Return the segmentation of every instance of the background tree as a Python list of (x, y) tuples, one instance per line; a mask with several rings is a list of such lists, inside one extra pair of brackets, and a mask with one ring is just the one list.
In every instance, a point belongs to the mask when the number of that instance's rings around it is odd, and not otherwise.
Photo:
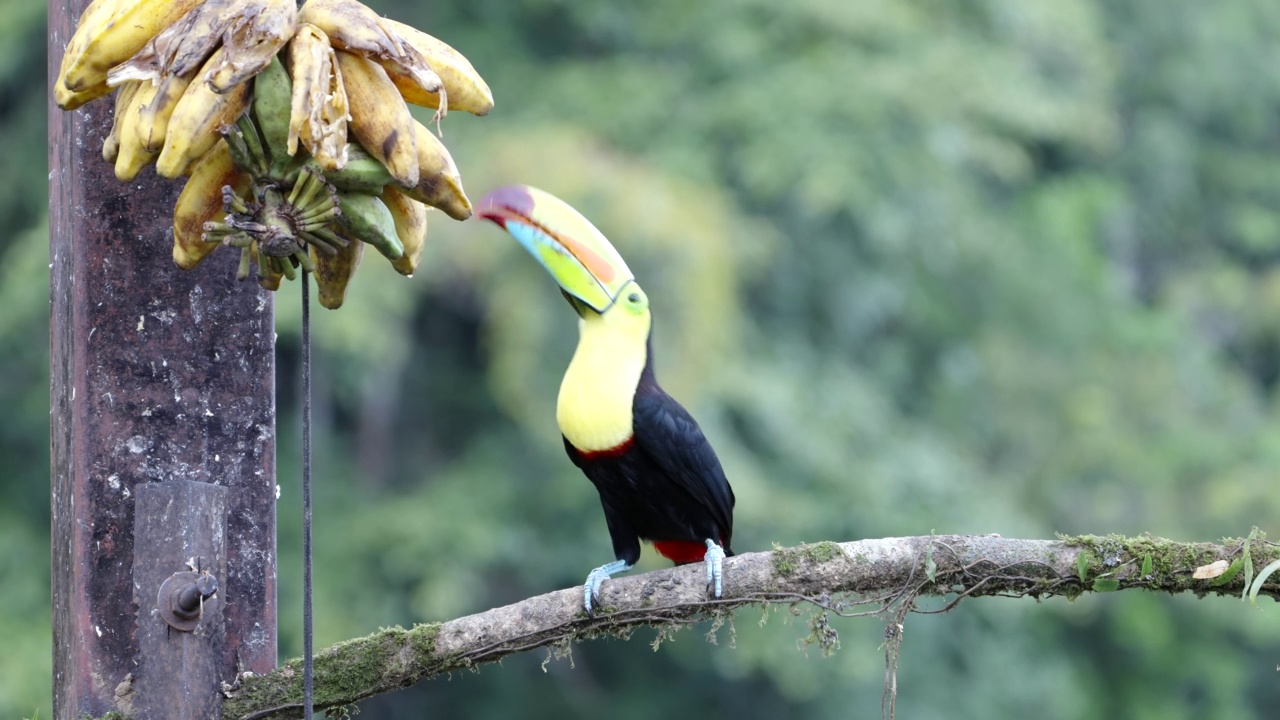
[[(492, 85), (498, 106), (489, 118), (444, 123), (473, 198), (507, 181), (548, 187), (595, 219), (653, 295), (664, 384), (697, 415), (718, 449), (738, 496), (735, 547), (951, 531), (1039, 537), (1090, 531), (1211, 539), (1275, 524), (1280, 372), (1280, 20), (1267, 0), (889, 2), (657, 0), (640, 5), (496, 0), (369, 3), (446, 39), (467, 54)], [(537, 268), (493, 228), (434, 221), (422, 273), (405, 282), (377, 264), (364, 268), (343, 311), (317, 316), (317, 640), (321, 645), (395, 623), (445, 619), (576, 583), (608, 543), (594, 494), (563, 456), (553, 421), (554, 394), (576, 332)], [(1124, 594), (1076, 603), (969, 603), (948, 616), (913, 618), (900, 671), (900, 717), (1263, 718), (1279, 701), (1280, 624), (1231, 601)], [(594, 642), (542, 673), (538, 656), (367, 702), (367, 710), (386, 717), (465, 712), (468, 717), (588, 715), (607, 701), (622, 718), (709, 712), (825, 718), (877, 709), (884, 670), (879, 623), (841, 623), (843, 650), (827, 660), (791, 652), (805, 629), (779, 614), (763, 627), (739, 622), (734, 649), (682, 634), (655, 654), (643, 643)], [(0, 237), (0, 405), (9, 410), (0, 424), (0, 716), (48, 714), (47, 244), (41, 183), (11, 180), (0, 199), (10, 231)], [(11, 139), (0, 177), (36, 178), (44, 117), (42, 15), (27, 2), (1, 1), (0, 122)], [(298, 654), (297, 600), (296, 513), (281, 513), (283, 655)], [(295, 407), (296, 301), (279, 300), (281, 409)], [(280, 417), (283, 503), (296, 504), (296, 417)]]

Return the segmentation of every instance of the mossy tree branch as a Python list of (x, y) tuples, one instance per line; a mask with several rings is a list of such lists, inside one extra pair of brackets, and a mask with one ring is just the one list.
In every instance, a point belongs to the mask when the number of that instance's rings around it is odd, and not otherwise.
[[(442, 674), (497, 660), (514, 653), (607, 635), (625, 635), (638, 626), (672, 627), (708, 619), (719, 620), (743, 605), (777, 603), (813, 605), (818, 609), (809, 640), (827, 649), (836, 641), (826, 616), (881, 615), (894, 627), (911, 612), (942, 612), (966, 598), (985, 596), (1074, 597), (1089, 591), (1141, 590), (1241, 596), (1247, 572), (1227, 571), (1209, 579), (1194, 579), (1196, 569), (1224, 560), (1238, 571), (1245, 566), (1245, 548), (1255, 571), (1280, 556), (1280, 545), (1262, 540), (1225, 540), (1220, 543), (1181, 543), (1150, 537), (1088, 536), (1043, 540), (1008, 539), (992, 536), (930, 536), (815, 544), (740, 555), (726, 560), (724, 598), (708, 600), (703, 566), (695, 565), (612, 579), (603, 585), (602, 609), (590, 618), (581, 610), (581, 588), (566, 589), (443, 623), (388, 629), (320, 651), (316, 658), (316, 708), (340, 706)], [(244, 677), (224, 693), (223, 720), (300, 717), (301, 671), (296, 659), (267, 675)], [(929, 595), (948, 599), (940, 608), (925, 610), (915, 606), (916, 597)], [(1260, 594), (1280, 599), (1280, 572), (1266, 583)], [(896, 643), (890, 641), (889, 671), (896, 665)]]

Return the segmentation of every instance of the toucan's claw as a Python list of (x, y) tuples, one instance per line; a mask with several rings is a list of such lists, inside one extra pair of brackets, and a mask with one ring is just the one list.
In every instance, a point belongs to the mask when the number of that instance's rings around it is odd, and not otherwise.
[(707, 585), (713, 592), (714, 598), (719, 599), (722, 595), (723, 561), (727, 557), (721, 546), (709, 538), (705, 542), (707, 549), (704, 559), (707, 570)]
[(583, 603), (588, 616), (593, 616), (593, 606), (599, 602), (602, 583), (613, 575), (630, 569), (633, 566), (624, 560), (618, 560), (598, 567), (591, 571), (583, 587)]

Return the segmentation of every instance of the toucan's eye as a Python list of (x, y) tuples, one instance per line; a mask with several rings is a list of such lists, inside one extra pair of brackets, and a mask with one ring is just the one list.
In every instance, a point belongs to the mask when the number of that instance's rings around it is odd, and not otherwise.
[(638, 304), (640, 301), (640, 294), (633, 292), (628, 297), (628, 301), (633, 304)]

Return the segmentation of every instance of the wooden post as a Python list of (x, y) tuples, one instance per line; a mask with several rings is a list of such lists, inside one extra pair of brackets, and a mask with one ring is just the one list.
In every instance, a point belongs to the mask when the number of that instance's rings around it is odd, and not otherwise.
[[(177, 269), (171, 259), (171, 211), (182, 182), (160, 179), (148, 168), (136, 182), (120, 183), (101, 156), (102, 139), (110, 126), (112, 100), (104, 99), (67, 114), (50, 103), (51, 411), (54, 716), (60, 720), (101, 715), (130, 699), (129, 689), (148, 686), (136, 675), (149, 666), (140, 662), (133, 572), (135, 497), (140, 484), (191, 480), (225, 487), (225, 577), (217, 577), (224, 635), (216, 661), (222, 680), (230, 681), (239, 666), (261, 674), (276, 665), (274, 343), (272, 294), (234, 279), (236, 254), (220, 249), (193, 273)], [(87, 0), (49, 0), (49, 80), (55, 80), (61, 55)]]

